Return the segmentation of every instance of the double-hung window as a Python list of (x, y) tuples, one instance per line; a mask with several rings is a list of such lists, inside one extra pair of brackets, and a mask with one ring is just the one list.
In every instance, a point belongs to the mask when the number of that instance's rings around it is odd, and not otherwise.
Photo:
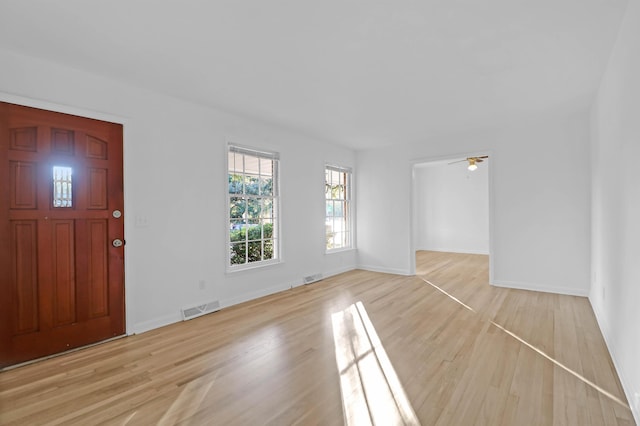
[(229, 251), (228, 268), (233, 269), (242, 269), (248, 267), (279, 262), (279, 186), (278, 175), (279, 157), (277, 153), (263, 152), (242, 147), (230, 145), (228, 151), (228, 191)]
[(341, 167), (327, 165), (325, 168), (325, 210), (326, 248), (327, 252), (338, 250), (353, 248), (353, 222), (352, 205), (351, 201), (352, 197), (352, 173), (350, 169)]

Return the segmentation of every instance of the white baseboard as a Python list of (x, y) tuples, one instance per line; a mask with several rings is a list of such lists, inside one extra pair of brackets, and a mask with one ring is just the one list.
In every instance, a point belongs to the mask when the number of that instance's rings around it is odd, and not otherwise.
[(356, 265), (351, 265), (353, 266), (344, 267), (340, 268), (324, 273), (324, 278), (328, 278), (334, 276), (344, 273), (352, 271), (356, 269)]
[(176, 313), (174, 314), (167, 315), (150, 320), (141, 322), (133, 325), (133, 334), (139, 334), (158, 328), (182, 321), (182, 318), (179, 309), (176, 309)]
[(427, 248), (421, 247), (416, 249), (416, 251), (430, 251), (450, 253), (471, 254), (490, 255), (489, 251), (479, 250), (458, 249), (444, 248)]
[(407, 270), (398, 269), (367, 265), (357, 265), (357, 269), (360, 269), (373, 272), (377, 272), (398, 275), (409, 276), (413, 275)]
[(510, 288), (517, 289), (535, 291), (550, 293), (584, 297), (589, 297), (589, 289), (579, 289), (564, 287), (547, 286), (538, 284), (499, 280), (493, 280), (491, 284), (498, 287)]
[(275, 286), (255, 291), (242, 294), (231, 298), (223, 299), (220, 302), (221, 308), (225, 308), (256, 299), (283, 291), (288, 290), (295, 286), (291, 284), (281, 284)]
[[(322, 272), (322, 279), (330, 278), (330, 277), (354, 270), (357, 268), (354, 266), (347, 266), (341, 268), (335, 269), (330, 271)], [(305, 285), (304, 281), (302, 279), (298, 282), (297, 282), (290, 287), (293, 288)]]

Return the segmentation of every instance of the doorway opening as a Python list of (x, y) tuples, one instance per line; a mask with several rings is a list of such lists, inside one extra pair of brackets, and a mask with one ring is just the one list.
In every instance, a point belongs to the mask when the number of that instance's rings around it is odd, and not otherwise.
[[(489, 271), (488, 281), (491, 282), (492, 268), (491, 219), (492, 215), (491, 200), (491, 159), (489, 153), (461, 155), (415, 162), (412, 171), (411, 269), (413, 274), (421, 275), (426, 272), (424, 268), (437, 268), (443, 262), (452, 262), (455, 257), (437, 256), (438, 261), (433, 261), (434, 256), (428, 256), (424, 253), (447, 253), (478, 256), (478, 262), (485, 262)], [(426, 264), (422, 259), (426, 256), (432, 259)]]

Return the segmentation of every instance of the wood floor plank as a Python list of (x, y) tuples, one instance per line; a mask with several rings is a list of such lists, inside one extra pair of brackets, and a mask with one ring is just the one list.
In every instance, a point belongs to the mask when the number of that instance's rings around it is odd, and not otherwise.
[[(0, 425), (149, 425), (268, 424), (272, 425), (351, 424), (346, 412), (364, 413), (358, 422), (380, 423), (388, 415), (404, 424), (443, 425), (633, 425), (633, 419), (589, 302), (584, 298), (494, 287), (488, 283), (488, 256), (431, 252), (417, 252), (417, 276), (409, 277), (355, 270), (312, 284), (231, 307), (213, 314), (0, 373)], [(346, 361), (351, 380), (365, 385), (345, 388), (346, 371), (338, 371), (340, 353), (360, 354)], [(354, 325), (341, 339), (333, 335), (336, 318), (353, 318)], [(363, 311), (356, 316), (352, 312), (359, 301)], [(347, 404), (361, 404), (352, 410)]]

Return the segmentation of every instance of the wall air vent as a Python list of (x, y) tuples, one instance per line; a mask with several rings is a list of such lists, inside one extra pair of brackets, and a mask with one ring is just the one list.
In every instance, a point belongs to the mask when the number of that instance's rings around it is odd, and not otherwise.
[(181, 309), (183, 321), (184, 321), (198, 317), (210, 313), (220, 310), (220, 304), (218, 300), (190, 307), (183, 308)]
[(317, 273), (309, 276), (305, 276), (303, 279), (304, 284), (310, 284), (319, 281), (323, 279), (323, 275), (321, 273)]

